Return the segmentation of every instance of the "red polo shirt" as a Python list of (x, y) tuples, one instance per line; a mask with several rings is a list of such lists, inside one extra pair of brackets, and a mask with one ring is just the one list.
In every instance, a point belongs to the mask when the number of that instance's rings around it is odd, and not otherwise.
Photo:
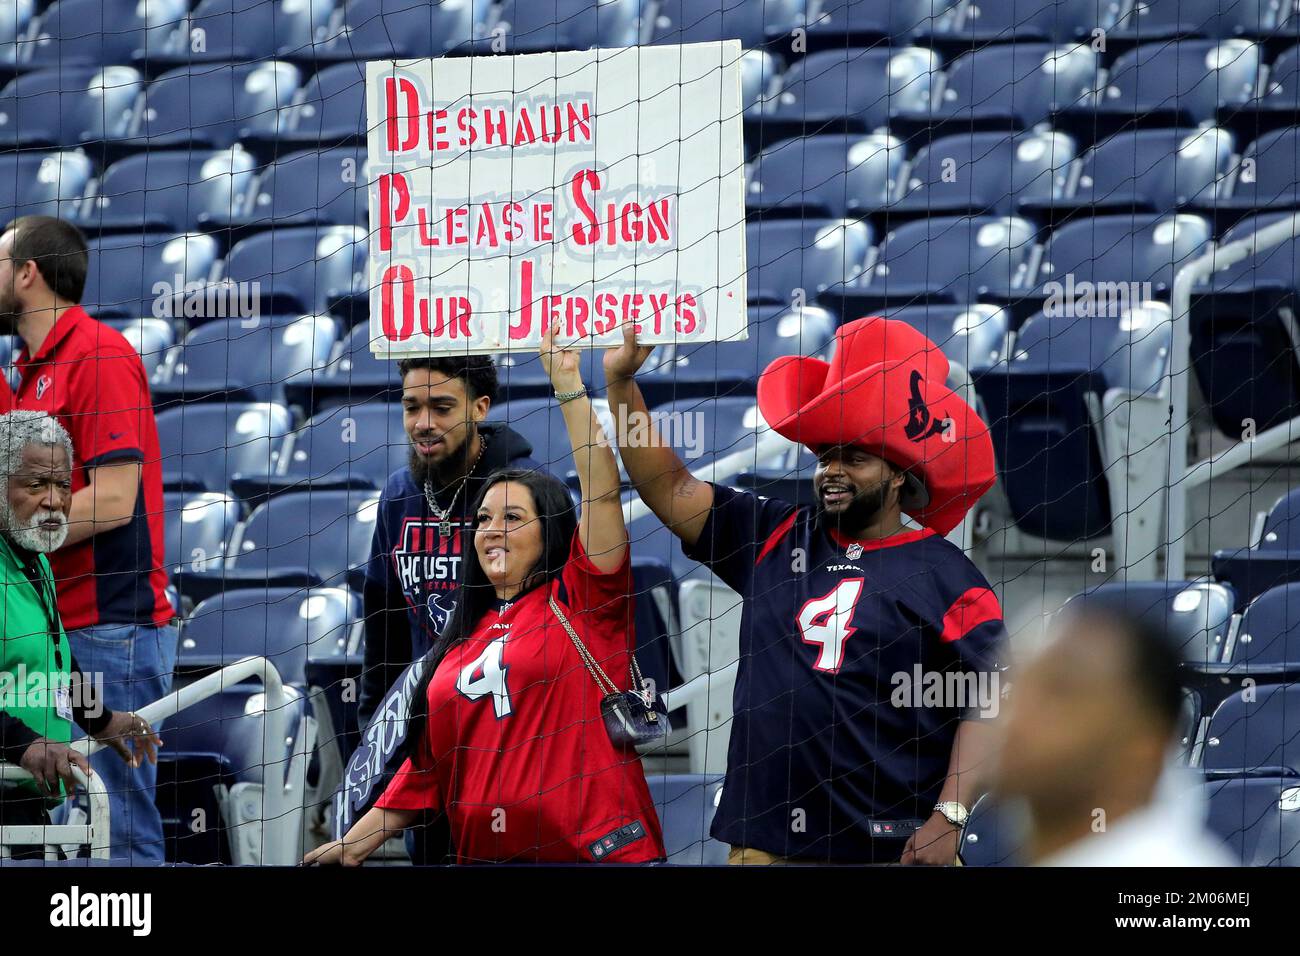
[(73, 493), (86, 486), (88, 469), (117, 462), (142, 461), (141, 484), (130, 523), (49, 555), (57, 588), (59, 609), (65, 628), (70, 630), (97, 624), (167, 624), (174, 613), (166, 594), (168, 579), (163, 557), (164, 518), (160, 447), (147, 379), (139, 355), (118, 331), (92, 318), (79, 306), (61, 314), (34, 357), (23, 347), (15, 362), (22, 378), (15, 396), (6, 383), (0, 389), (0, 403), (5, 409), (42, 410), (55, 416), (71, 436), (74, 452)]

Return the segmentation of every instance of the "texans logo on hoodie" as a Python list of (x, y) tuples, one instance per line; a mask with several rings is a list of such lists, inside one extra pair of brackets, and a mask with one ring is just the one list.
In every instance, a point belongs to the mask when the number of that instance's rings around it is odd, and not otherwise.
[(463, 557), (462, 534), (469, 526), (467, 521), (452, 520), (450, 534), (441, 535), (438, 522), (409, 517), (403, 521), (399, 544), (391, 553), (395, 578), (411, 607), (426, 608), (437, 632), (443, 628), (455, 603), (453, 595), (459, 584)]

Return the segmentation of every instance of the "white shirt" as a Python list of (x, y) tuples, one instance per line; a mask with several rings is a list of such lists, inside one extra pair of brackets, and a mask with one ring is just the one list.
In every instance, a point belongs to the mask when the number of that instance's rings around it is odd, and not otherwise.
[(1204, 828), (1205, 806), (1201, 788), (1190, 780), (1187, 769), (1170, 769), (1163, 775), (1151, 803), (1116, 820), (1104, 832), (1093, 833), (1045, 859), (1038, 865), (1072, 867), (1228, 867), (1241, 865), (1220, 841)]

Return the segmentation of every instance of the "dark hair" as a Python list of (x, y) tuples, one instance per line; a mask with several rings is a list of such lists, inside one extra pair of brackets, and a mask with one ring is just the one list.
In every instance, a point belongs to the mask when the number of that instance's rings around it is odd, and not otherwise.
[[(475, 517), (491, 487), (504, 482), (516, 482), (528, 488), (541, 523), (542, 555), (525, 578), (519, 597), (559, 577), (570, 558), (573, 538), (577, 528), (577, 516), (572, 497), (563, 482), (543, 470), (499, 469), (488, 476), (477, 496), (470, 514)], [(418, 744), (424, 731), (427, 718), (427, 694), (429, 683), (441, 660), (457, 645), (468, 639), (481, 618), (491, 609), (496, 599), (495, 590), (483, 569), (471, 542), (465, 549), (455, 607), (449, 620), (426, 659), (425, 668), (411, 704), (407, 738), (411, 746)]]
[(499, 390), (497, 369), (491, 356), (483, 355), (467, 356), (446, 356), (403, 359), (398, 362), (399, 376), (404, 380), (408, 372), (415, 370), (430, 370), (439, 372), (450, 378), (458, 378), (464, 380), (467, 393), (471, 399), (487, 396), (494, 403), (497, 399)]
[(14, 233), (10, 257), (16, 266), (30, 261), (35, 263), (37, 270), (51, 290), (62, 300), (80, 304), (84, 290), (88, 269), (88, 250), (85, 237), (75, 225), (55, 217), (43, 216), (24, 216), (13, 220), (6, 229)]
[(1073, 610), (1072, 617), (1082, 628), (1109, 633), (1120, 639), (1127, 659), (1130, 683), (1142, 702), (1171, 736), (1178, 724), (1183, 703), (1183, 655), (1169, 634), (1144, 616), (1129, 611), (1084, 600)]

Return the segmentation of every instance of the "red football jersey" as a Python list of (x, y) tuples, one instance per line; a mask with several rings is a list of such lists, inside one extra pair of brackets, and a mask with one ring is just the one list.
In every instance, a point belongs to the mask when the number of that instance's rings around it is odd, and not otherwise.
[(596, 660), (621, 689), (630, 689), (629, 658), (634, 622), (630, 552), (618, 569), (605, 575), (591, 563), (575, 533), (570, 558), (560, 578), (481, 618), (472, 636), (446, 654), (429, 685), (427, 730), (420, 750), (405, 762), (376, 805), (388, 809), (443, 809), (449, 816), (458, 862), (647, 862), (665, 857), (660, 826), (638, 755), (619, 751), (609, 740), (599, 709), (602, 695), (547, 600), (552, 594)]

